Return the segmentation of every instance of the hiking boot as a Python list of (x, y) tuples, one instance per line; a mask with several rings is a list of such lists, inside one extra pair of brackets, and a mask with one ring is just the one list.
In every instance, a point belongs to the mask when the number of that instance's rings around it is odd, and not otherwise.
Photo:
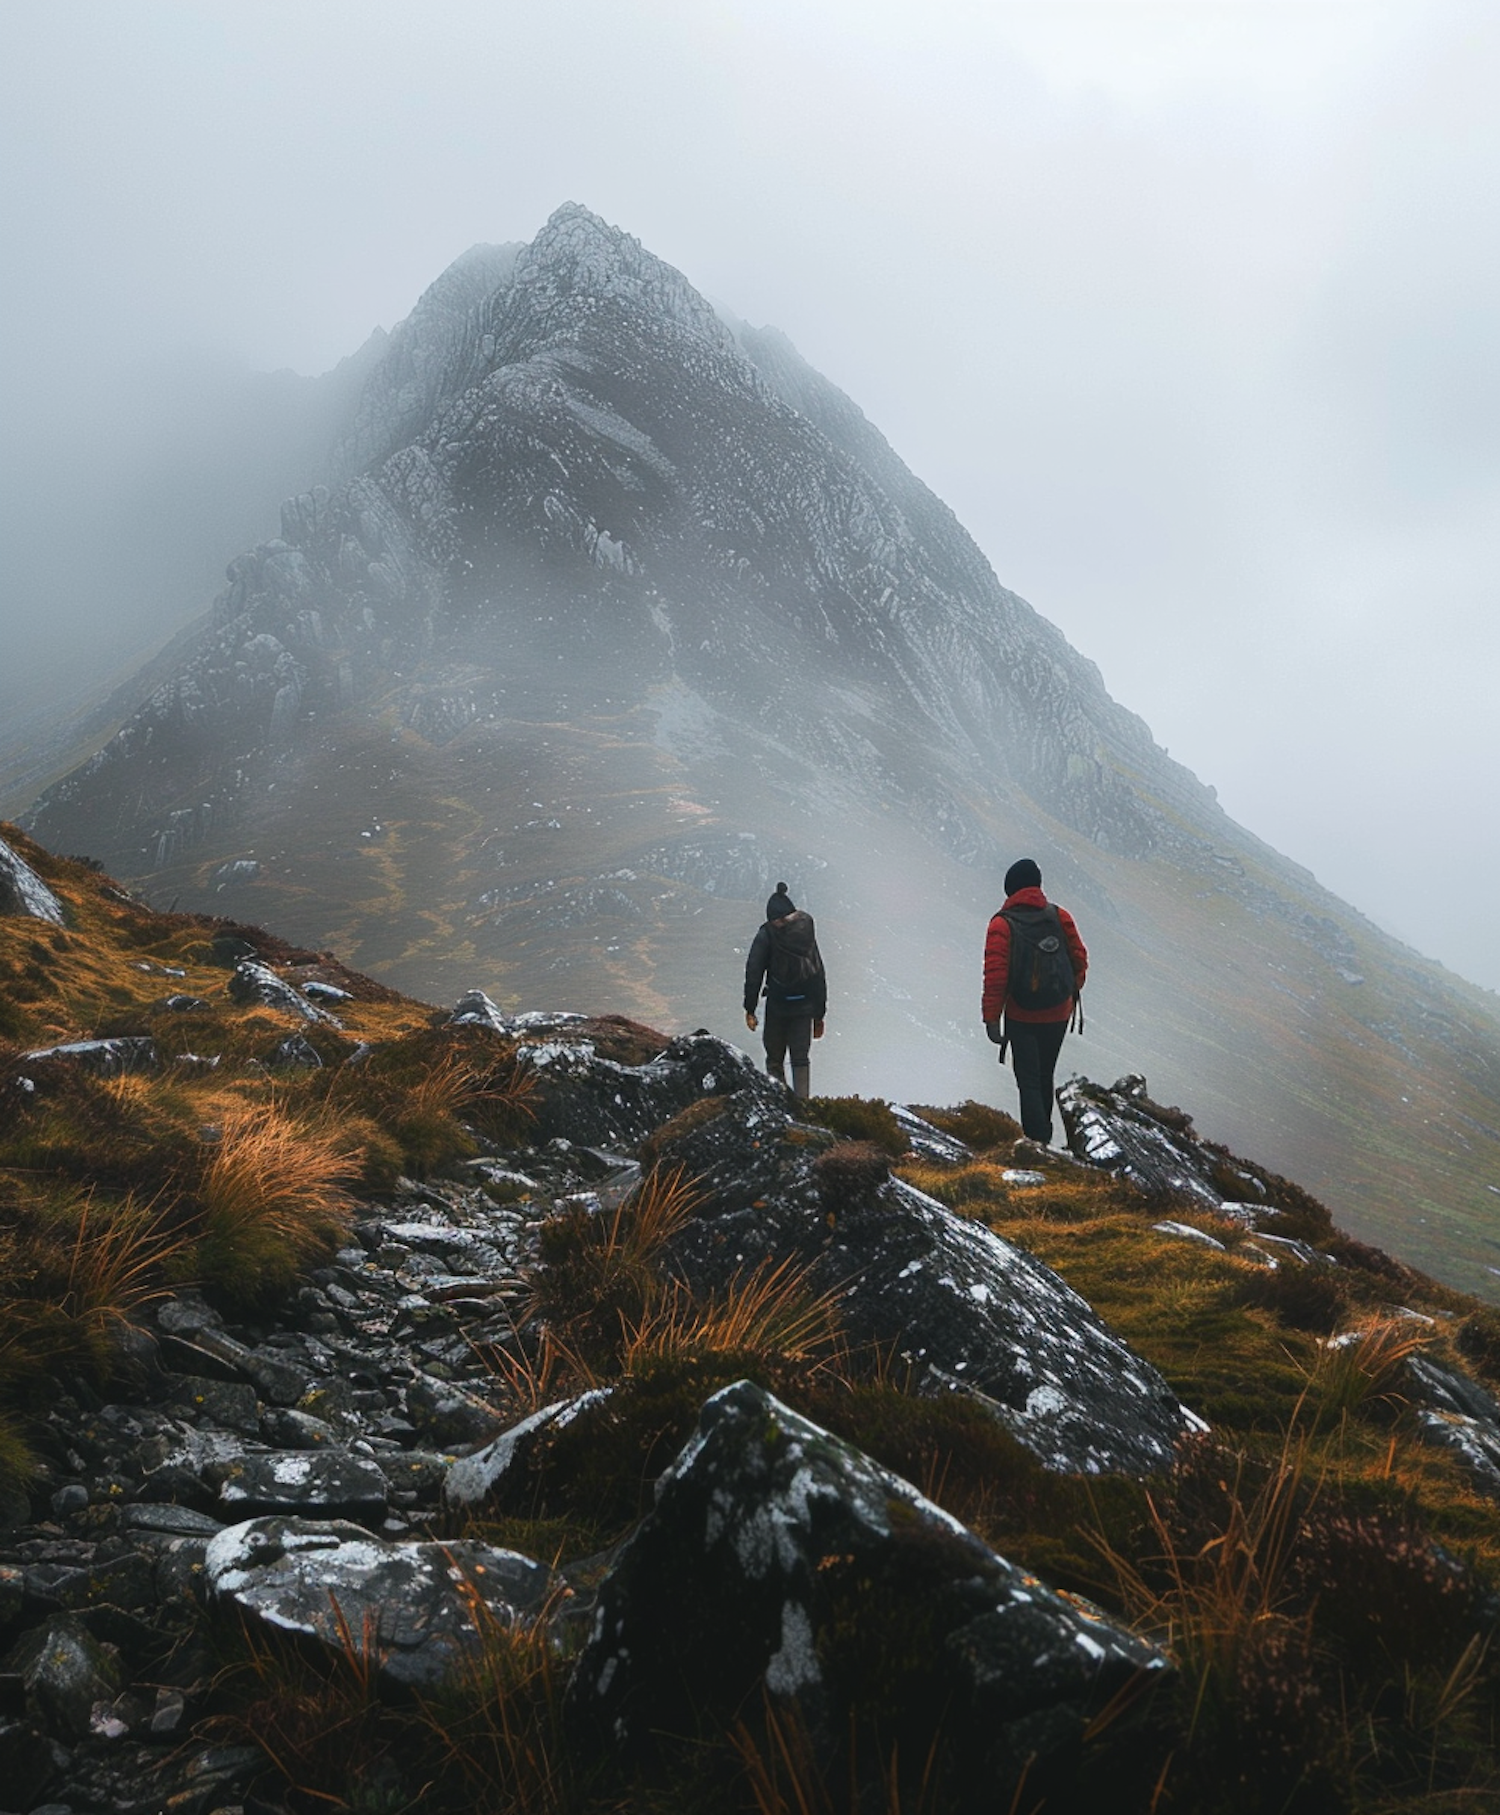
[(1079, 1165), (1075, 1157), (1065, 1149), (1059, 1150), (1025, 1136), (1014, 1142), (1012, 1150), (1013, 1165), (1022, 1168), (1048, 1168), (1057, 1169)]

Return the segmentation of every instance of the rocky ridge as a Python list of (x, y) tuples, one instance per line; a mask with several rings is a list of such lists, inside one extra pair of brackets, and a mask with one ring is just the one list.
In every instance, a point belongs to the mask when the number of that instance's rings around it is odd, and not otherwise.
[[(1054, 1543), (1094, 1496), (1131, 1496), (1144, 1480), (1164, 1507), (1223, 1491), (1226, 1453), (1208, 1401), (1189, 1409), (1141, 1349), (1023, 1244), (973, 1214), (976, 1188), (1033, 1238), (1060, 1240), (1087, 1203), (1103, 1208), (1089, 1232), (1097, 1242), (1125, 1237), (1175, 1294), (1211, 1289), (1207, 1327), (1248, 1299), (1302, 1321), (1274, 1333), (1274, 1351), (1313, 1316), (1362, 1308), (1316, 1349), (1333, 1384), (1319, 1388), (1347, 1421), (1372, 1414), (1388, 1480), (1399, 1436), (1410, 1444), (1410, 1490), (1430, 1511), (1436, 1482), (1471, 1535), (1500, 1503), (1500, 1404), (1463, 1356), (1495, 1359), (1489, 1326), (1455, 1296), (1346, 1239), (1298, 1187), (1202, 1138), (1135, 1075), (1107, 1089), (1078, 1079), (1061, 1100), (1069, 1151), (1018, 1143), (997, 1112), (861, 1104), (800, 1105), (734, 1047), (579, 1014), (506, 1014), (481, 989), (416, 1029), (393, 1021), (384, 1045), (418, 1041), (425, 1075), (464, 1053), (482, 1086), (469, 1099), (468, 1154), (363, 1190), (290, 1286), (247, 1308), (232, 1274), (198, 1288), (165, 1275), (108, 1322), (108, 1358), (28, 1382), (38, 1467), (0, 1505), (0, 1750), (9, 1791), (25, 1809), (278, 1815), (317, 1800), (232, 1692), (221, 1647), (247, 1641), (289, 1668), (368, 1673), (371, 1733), (484, 1670), (498, 1642), (557, 1659), (557, 1703), (569, 1756), (651, 1774), (677, 1768), (667, 1733), (729, 1730), (751, 1710), (813, 1755), (857, 1776), (843, 1749), (860, 1721), (913, 1761), (941, 1743), (946, 1807), (991, 1807), (997, 1782), (1028, 1785), (1066, 1808), (1132, 1807), (1171, 1766), (1171, 1707), (1181, 1657), (1077, 1593), (1060, 1590), (945, 1508), (947, 1466), (1039, 1505)], [(28, 954), (33, 927), (60, 968), (85, 958), (135, 977), (152, 1027), (212, 1031), (230, 1095), (201, 1096), (222, 1118), (239, 1094), (352, 1090), (384, 1073), (376, 1010), (409, 1015), (412, 1004), (252, 929), (152, 916), (79, 867), (11, 851), (61, 909), (66, 927), (32, 912), (0, 918), (1, 955)], [(1482, 1644), (1499, 1608), (1481, 1552), (1463, 1564), (1406, 1523), (1384, 1551), (1377, 1499), (1362, 1495), (1320, 1516), (1318, 1494), (1303, 1503), (1310, 1578), (1320, 1605), (1380, 1607), (1379, 1570), (1395, 1581), (1404, 1622), (1419, 1608), (1447, 1645)], [(155, 1034), (156, 1067), (136, 1077), (99, 1065), (95, 1048), (142, 1035), (10, 1047), (0, 1068), (5, 1140), (80, 1106), (163, 1102), (226, 1085)], [(657, 1192), (659, 1235), (645, 1309), (579, 1321), (591, 1264), (618, 1252), (622, 1231)], [(792, 1275), (802, 1309), (761, 1347), (693, 1347), (757, 1282)], [(20, 1149), (7, 1145), (0, 1233), (12, 1241), (36, 1217)], [(245, 1056), (277, 1033), (308, 1041), (317, 1066), (281, 1079)], [(1346, 1806), (1329, 1795), (1326, 1762), (1293, 1754), (1309, 1787), (1298, 1809)], [(522, 1125), (484, 1121), (500, 1079), (521, 1080)], [(397, 1796), (399, 1761), (387, 1752), (361, 1777), (361, 1796)], [(961, 1433), (937, 1470), (902, 1430)], [(605, 1545), (538, 1543), (581, 1512)], [(632, 1319), (655, 1308), (659, 1340), (627, 1351)], [(549, 1397), (548, 1346), (555, 1331), (568, 1392)], [(150, 995), (161, 976), (198, 1007), (172, 1010)], [(369, 1096), (396, 1125), (410, 1112), (401, 1095)], [(8, 1010), (32, 1001), (11, 971)], [(198, 1128), (211, 1154), (225, 1125)]]

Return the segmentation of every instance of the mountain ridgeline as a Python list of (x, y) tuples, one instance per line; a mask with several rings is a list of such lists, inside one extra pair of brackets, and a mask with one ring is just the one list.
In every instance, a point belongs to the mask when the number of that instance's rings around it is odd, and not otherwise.
[(231, 561), (227, 586), (164, 680), (93, 755), (42, 794), (23, 823), (52, 848), (89, 853), (164, 901), (276, 926), (418, 995), (447, 1000), (478, 977), (506, 1007), (614, 1009), (668, 1025), (735, 1028), (742, 955), (775, 878), (816, 914), (834, 991), (813, 1088), (993, 1097), (1002, 1086), (978, 1024), (980, 938), (1009, 860), (1037, 855), (1050, 892), (1073, 908), (1092, 950), (1086, 1068), (1148, 1074), (1158, 1098), (1190, 1097), (1207, 1133), (1273, 1156), (1328, 1199), (1346, 1225), (1471, 1290), (1494, 1292), (1493, 1193), (1500, 1184), (1500, 1028), (1490, 1004), (1374, 927), (1224, 815), (1211, 790), (1166, 755), (1058, 631), (1000, 583), (951, 512), (912, 475), (861, 412), (775, 332), (730, 320), (630, 237), (570, 204), (526, 246), (475, 247), (443, 274), (389, 338), (337, 440), (330, 483), (284, 504), (281, 536)]

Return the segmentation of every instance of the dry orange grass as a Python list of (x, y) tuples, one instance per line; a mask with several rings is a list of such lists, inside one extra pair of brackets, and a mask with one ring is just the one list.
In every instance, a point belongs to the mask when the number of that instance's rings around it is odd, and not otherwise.
[(346, 1135), (333, 1125), (293, 1117), (273, 1102), (238, 1107), (226, 1114), (212, 1157), (204, 1167), (198, 1191), (200, 1219), (195, 1259), (200, 1278), (239, 1302), (256, 1302), (290, 1288), (306, 1265), (331, 1252), (348, 1231), (352, 1204), (343, 1182), (359, 1170), (362, 1156), (349, 1148)]
[(669, 1281), (637, 1320), (622, 1318), (621, 1370), (628, 1376), (663, 1360), (712, 1355), (736, 1355), (801, 1364), (813, 1373), (835, 1366), (840, 1356), (839, 1292), (812, 1293), (808, 1284), (810, 1269), (787, 1260), (777, 1264), (767, 1262), (734, 1279), (724, 1291), (699, 1301), (681, 1282)]
[(0, 1375), (14, 1380), (34, 1369), (76, 1365), (106, 1371), (121, 1330), (141, 1307), (165, 1293), (164, 1271), (187, 1246), (157, 1202), (139, 1203), (131, 1196), (112, 1204), (91, 1192), (68, 1192), (27, 1216), (24, 1226), (8, 1229), (0, 1246), (0, 1264), (6, 1279), (5, 1333), (0, 1342)]

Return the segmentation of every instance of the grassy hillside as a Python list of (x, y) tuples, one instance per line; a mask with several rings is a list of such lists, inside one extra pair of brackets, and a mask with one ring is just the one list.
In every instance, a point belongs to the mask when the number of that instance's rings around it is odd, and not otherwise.
[[(560, 1203), (543, 1226), (517, 1342), (494, 1356), (490, 1397), (508, 1418), (591, 1384), (615, 1387), (610, 1416), (548, 1452), (527, 1508), (466, 1526), (452, 1514), (436, 1536), (480, 1535), (577, 1570), (579, 1581), (631, 1530), (709, 1393), (747, 1376), (903, 1475), (1007, 1557), (1154, 1637), (1181, 1674), (1139, 1721), (1083, 1804), (1092, 1811), (1450, 1811), (1481, 1809), (1500, 1796), (1500, 1664), (1490, 1646), (1500, 1600), (1500, 1505), (1455, 1452), (1422, 1443), (1407, 1364), (1421, 1355), (1500, 1390), (1500, 1315), (1340, 1232), (1317, 1198), (1286, 1185), (1284, 1230), (1338, 1265), (1266, 1269), (1233, 1223), (1069, 1164), (1017, 1175), (1009, 1118), (977, 1102), (921, 1111), (973, 1150), (962, 1165), (918, 1159), (880, 1101), (830, 1096), (809, 1105), (810, 1122), (849, 1140), (848, 1167), (884, 1168), (1031, 1250), (1082, 1293), (1213, 1427), (1151, 1483), (1051, 1475), (970, 1399), (913, 1395), (898, 1357), (857, 1352), (841, 1339), (838, 1303), (807, 1298), (795, 1277), (756, 1278), (716, 1302), (688, 1303), (663, 1270), (664, 1243), (695, 1206), (695, 1184), (671, 1165), (678, 1125), (660, 1128), (643, 1148), (644, 1185), (612, 1218)], [(128, 1374), (129, 1330), (189, 1282), (231, 1313), (267, 1321), (303, 1275), (341, 1245), (356, 1205), (380, 1200), (400, 1174), (439, 1179), (477, 1151), (532, 1165), (529, 1089), (515, 1039), (441, 1025), (444, 1016), (318, 953), (229, 921), (148, 911), (87, 866), (53, 858), (7, 827), (4, 834), (65, 903), (66, 926), (0, 917), (0, 1477), (13, 1512), (35, 1466), (34, 1407), (58, 1381), (99, 1399)], [(855, 1812), (849, 1782), (774, 1718), (671, 1750), (666, 1765), (626, 1782), (568, 1751), (559, 1709), (568, 1656), (532, 1632), (489, 1634), (483, 1667), (442, 1697), (396, 1706), (382, 1699), (356, 1645), (332, 1663), (274, 1647), (232, 1653), (201, 1732), (264, 1747), (286, 1809), (750, 1810)], [(274, 1067), (287, 1017), (229, 999), (230, 965), (248, 943), (284, 977), (348, 991), (304, 1031), (323, 1068)], [(861, 1733), (893, 1812), (940, 1808), (942, 1733), (926, 1759), (887, 1755), (876, 1714)], [(151, 1035), (160, 1066), (111, 1078), (21, 1055), (65, 1040)], [(666, 1037), (615, 1022), (598, 1036), (624, 1064), (660, 1051)], [(1157, 1227), (1167, 1220), (1212, 1234), (1216, 1249)]]

